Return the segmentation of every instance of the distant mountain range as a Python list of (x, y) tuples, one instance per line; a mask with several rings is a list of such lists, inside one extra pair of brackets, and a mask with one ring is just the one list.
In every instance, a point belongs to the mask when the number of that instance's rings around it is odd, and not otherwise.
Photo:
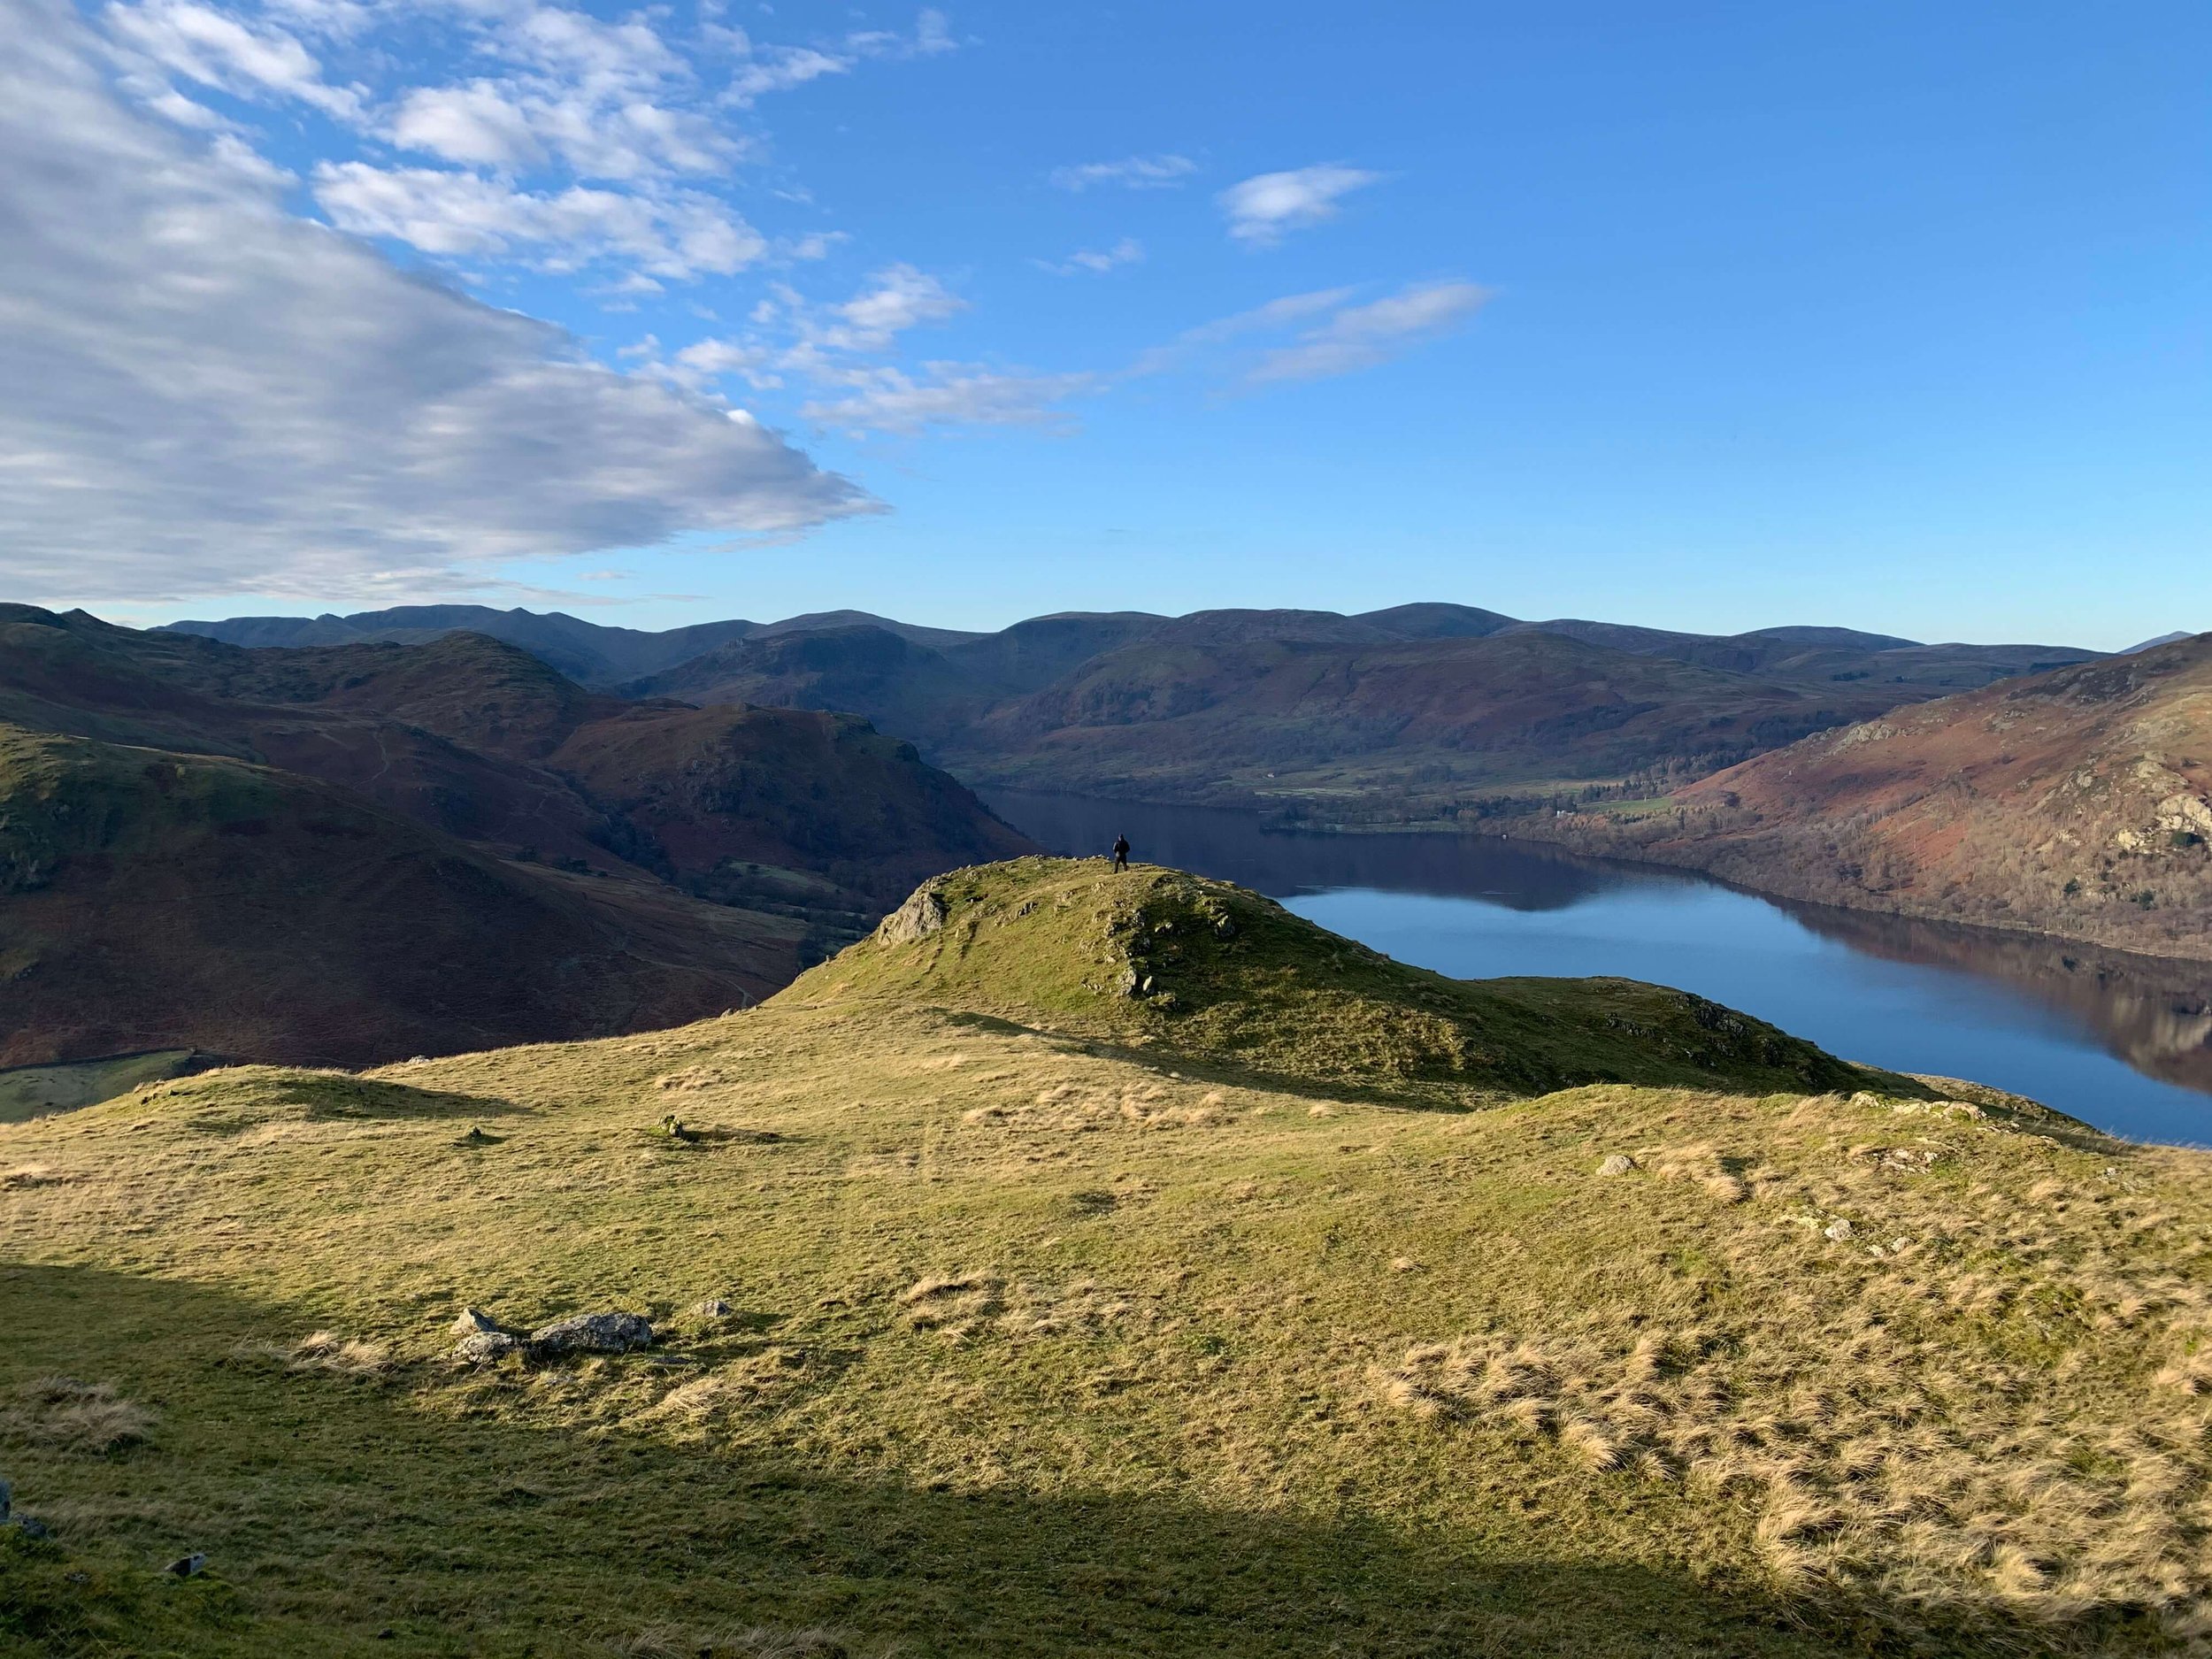
[(1028, 847), (954, 780), (849, 714), (625, 701), (584, 689), (525, 650), (472, 632), (424, 641), (250, 650), (179, 632), (134, 633), (84, 616), (0, 605), (0, 1065), (182, 1046), (253, 1058), (358, 1064), (426, 1053), (652, 1028), (712, 1013), (765, 993), (860, 932), (926, 875)]
[(1578, 619), (1525, 621), (1479, 608), (1427, 603), (1354, 615), (1302, 611), (1078, 613), (1034, 618), (991, 634), (925, 629), (855, 611), (639, 634), (557, 616), (457, 607), (177, 626), (233, 641), (434, 639), (457, 628), (497, 634), (616, 695), (644, 703), (842, 710), (864, 717), (969, 783), (1156, 801), (1254, 806), (1283, 821), (1340, 828), (1458, 826), (1693, 865), (1770, 891), (1840, 904), (2025, 928), (2167, 955), (2212, 955), (2210, 636), (2185, 636), (2114, 655), (2049, 645), (1939, 643), (1814, 626), (1711, 636)]
[(250, 646), (426, 639), (463, 628), (509, 641), (587, 684), (632, 697), (842, 710), (862, 715), (972, 783), (1263, 806), (1296, 817), (1321, 801), (1329, 811), (1402, 820), (1454, 816), (1480, 799), (1567, 783), (1662, 787), (1891, 707), (2099, 657), (2079, 648), (1928, 643), (1834, 627), (1778, 627), (1724, 637), (1577, 619), (1528, 622), (1472, 606), (1421, 603), (1352, 616), (1307, 611), (1214, 611), (1173, 618), (1140, 612), (1074, 613), (1033, 618), (990, 634), (929, 629), (854, 611), (825, 613), (765, 624), (732, 619), (657, 634), (603, 627), (569, 617), (465, 606), (419, 607), (341, 617), (177, 623), (174, 629)]

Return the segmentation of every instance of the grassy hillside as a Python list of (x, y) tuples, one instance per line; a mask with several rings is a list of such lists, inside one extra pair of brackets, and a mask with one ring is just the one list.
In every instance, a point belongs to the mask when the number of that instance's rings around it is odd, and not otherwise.
[(1273, 902), (1229, 884), (1147, 865), (1102, 876), (1097, 861), (1033, 858), (949, 873), (927, 884), (879, 927), (874, 949), (848, 952), (795, 983), (791, 995), (815, 1001), (947, 999), (961, 1008), (1220, 1064), (1288, 1086), (1373, 1090), (1460, 1106), (1598, 1081), (1847, 1089), (1900, 1079), (1853, 1069), (1768, 1025), (1690, 995), (1625, 980), (1513, 979), (1466, 982), (1402, 965), (1298, 918)]
[(1904, 710), (1755, 759), (1681, 790), (1661, 809), (1532, 823), (1528, 829), (1583, 847), (1695, 866), (1763, 889), (1831, 903), (2058, 934), (2166, 956), (2212, 957), (2212, 635), (2200, 635), (2108, 661), (2068, 668)]
[[(1508, 1072), (1561, 1062), (1506, 1041), (1452, 1108), (1424, 1021), (1507, 1015), (1516, 987), (1443, 987), (1271, 917), (1261, 900), (1164, 873), (1042, 864), (955, 877), (934, 927), (926, 904), (757, 1010), (649, 1036), (459, 1056), (357, 1076), (260, 1069), (209, 1073), (0, 1133), (0, 1464), (51, 1540), (0, 1531), (0, 1652), (180, 1654), (1770, 1655), (2186, 1653), (2201, 1638), (2212, 1573), (2202, 1523), (2212, 1187), (2202, 1153), (2129, 1146), (1971, 1085), (1775, 1087), (1769, 1058), (1706, 1054), (1698, 1083), (1604, 1083), (1520, 1095)], [(1136, 899), (1178, 930), (1217, 903), (1250, 950), (1163, 961), (1188, 1014), (1083, 988), (1113, 955), (1099, 926)], [(593, 1309), (648, 1314), (657, 1340), (631, 1354), (457, 1363), (451, 1322), (469, 1304), (520, 1328)], [(1556, 986), (1548, 1040), (1581, 1048), (1592, 1014), (1654, 993)], [(1360, 1044), (1305, 1027), (1330, 998), (1408, 1025)], [(190, 1580), (157, 1572), (189, 1550), (207, 1558)]]

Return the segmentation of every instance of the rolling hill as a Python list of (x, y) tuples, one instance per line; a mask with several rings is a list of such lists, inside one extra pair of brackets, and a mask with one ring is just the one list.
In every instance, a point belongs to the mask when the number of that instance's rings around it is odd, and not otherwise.
[(0, 1440), (17, 1507), (49, 1534), (0, 1527), (0, 1652), (883, 1655), (1732, 1655), (2185, 1654), (2204, 1625), (2212, 1568), (2200, 1526), (2212, 1187), (2203, 1151), (2130, 1145), (1973, 1084), (1865, 1073), (1724, 1009), (1625, 981), (1458, 983), (1396, 966), (1240, 890), (1161, 870), (1036, 859), (940, 879), (861, 942), (753, 1010), (646, 1035), (453, 1056), (356, 1075), (264, 1068), (213, 1071), (0, 1134)]
[(1575, 845), (1693, 866), (1761, 889), (1818, 902), (2050, 933), (2164, 956), (2212, 958), (2212, 634), (2202, 634), (1905, 709), (1757, 757), (1684, 787), (1669, 802), (1613, 814), (1601, 810), (1522, 826)]
[(1300, 641), (1238, 642), (1153, 637), (1091, 661), (1041, 692), (1001, 705), (938, 750), (947, 766), (981, 783), (1149, 799), (1285, 805), (1333, 819), (1440, 816), (1471, 795), (1523, 787), (1548, 791), (1558, 780), (1618, 779), (1650, 770), (1694, 776), (1844, 720), (1864, 701), (1847, 689), (1830, 695), (1652, 657), (1632, 657), (1558, 635), (1531, 631), (1366, 646)]
[(955, 864), (1023, 850), (1028, 844), (906, 745), (847, 715), (626, 701), (584, 690), (527, 652), (477, 634), (446, 634), (423, 643), (247, 649), (188, 634), (120, 630), (83, 615), (0, 610), (0, 718), (11, 733), (0, 774), (0, 826), (16, 875), (0, 918), (14, 978), (0, 975), (0, 1064), (90, 1058), (127, 1048), (188, 1047), (242, 1056), (343, 1063), (664, 1025), (745, 1002), (856, 935), (920, 878)]
[[(1344, 823), (1442, 823), (1550, 799), (1563, 787), (1646, 795), (1805, 734), (1959, 688), (2095, 657), (2096, 653), (2043, 646), (1934, 645), (1834, 627), (1780, 627), (1717, 637), (1573, 619), (1532, 622), (1455, 603), (1415, 603), (1351, 616), (1305, 610), (1219, 610), (1172, 618), (1126, 612), (1039, 617), (987, 634), (926, 629), (856, 612), (693, 627), (665, 637), (598, 629), (567, 617), (470, 611), (468, 618), (621, 695), (856, 712), (972, 782), (1177, 801), (1261, 805), (1292, 818)], [(324, 638), (338, 625), (370, 634), (427, 612), (292, 621), (299, 640)], [(284, 630), (269, 618), (176, 626), (225, 637), (276, 639)], [(659, 666), (626, 676), (610, 665), (651, 657)], [(576, 667), (585, 635), (600, 641), (594, 662)]]

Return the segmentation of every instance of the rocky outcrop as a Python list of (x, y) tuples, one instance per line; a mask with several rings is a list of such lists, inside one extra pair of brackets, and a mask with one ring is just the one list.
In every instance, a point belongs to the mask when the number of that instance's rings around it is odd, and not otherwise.
[(918, 887), (898, 909), (884, 918), (876, 930), (877, 941), (887, 945), (900, 945), (917, 942), (934, 934), (942, 928), (948, 911), (938, 881), (933, 880)]
[(506, 1328), (480, 1309), (465, 1308), (451, 1326), (457, 1338), (453, 1357), (472, 1364), (490, 1363), (517, 1353), (534, 1363), (576, 1353), (620, 1354), (651, 1345), (654, 1331), (648, 1318), (634, 1312), (612, 1311), (572, 1316), (541, 1326), (526, 1334)]

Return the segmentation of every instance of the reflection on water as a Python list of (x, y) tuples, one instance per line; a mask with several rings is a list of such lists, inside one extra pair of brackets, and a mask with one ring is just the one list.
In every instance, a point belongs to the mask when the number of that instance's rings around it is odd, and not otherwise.
[(1944, 966), (1989, 977), (2095, 1029), (2111, 1052), (2140, 1071), (2212, 1094), (2212, 964), (2147, 957), (2070, 941), (1962, 927), (1935, 922), (1777, 902), (1810, 930), (1863, 952), (1896, 962)]
[(1283, 900), (1300, 913), (1402, 959), (1460, 976), (1617, 973), (1676, 985), (1742, 1008), (1854, 1059), (1918, 1072), (1969, 1078), (2017, 1090), (2117, 1133), (2147, 1139), (2212, 1141), (2212, 965), (2135, 956), (2080, 944), (1763, 899), (1689, 874), (1585, 859), (1535, 847), (1437, 834), (1328, 836), (1263, 831), (1249, 814), (1002, 792), (987, 797), (1002, 817), (1056, 852), (1100, 853), (1125, 831), (1138, 857), (1235, 880)]
[(1121, 830), (1128, 831), (1136, 858), (1230, 879), (1277, 898), (1333, 889), (1359, 888), (1477, 898), (1518, 911), (1561, 910), (1630, 884), (1675, 883), (1686, 887), (1705, 885), (1701, 879), (1578, 857), (1536, 846), (1434, 833), (1329, 835), (1263, 830), (1254, 814), (1211, 808), (1144, 805), (1011, 791), (984, 791), (984, 799), (1005, 819), (1056, 853), (1105, 852)]

